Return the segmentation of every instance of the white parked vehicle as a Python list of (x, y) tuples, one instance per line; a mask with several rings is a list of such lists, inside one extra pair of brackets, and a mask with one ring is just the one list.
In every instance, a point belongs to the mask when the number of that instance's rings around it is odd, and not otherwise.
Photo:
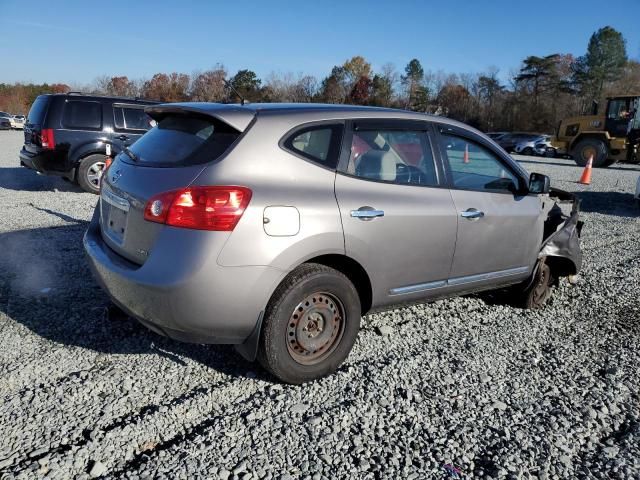
[(547, 155), (548, 153), (547, 147), (553, 148), (551, 144), (551, 137), (548, 135), (540, 135), (538, 136), (524, 140), (516, 144), (514, 148), (515, 153), (525, 155)]
[(11, 128), (14, 129), (23, 129), (24, 127), (25, 120), (25, 116), (23, 115), (15, 115), (10, 118)]

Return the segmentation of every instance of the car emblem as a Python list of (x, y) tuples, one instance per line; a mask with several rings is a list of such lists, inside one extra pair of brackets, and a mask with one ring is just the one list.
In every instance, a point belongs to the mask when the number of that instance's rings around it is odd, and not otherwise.
[(116, 170), (111, 177), (111, 183), (117, 183), (120, 178), (122, 175), (122, 174), (121, 170)]

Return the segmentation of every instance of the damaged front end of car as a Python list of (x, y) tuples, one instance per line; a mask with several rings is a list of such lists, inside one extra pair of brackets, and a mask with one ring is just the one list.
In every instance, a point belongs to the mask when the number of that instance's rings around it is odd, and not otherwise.
[(556, 188), (551, 188), (549, 192), (550, 204), (547, 211), (547, 218), (544, 224), (544, 233), (539, 256), (552, 270), (555, 277), (575, 277), (580, 271), (582, 264), (582, 252), (580, 244), (580, 236), (584, 221), (579, 220), (580, 200), (576, 195)]

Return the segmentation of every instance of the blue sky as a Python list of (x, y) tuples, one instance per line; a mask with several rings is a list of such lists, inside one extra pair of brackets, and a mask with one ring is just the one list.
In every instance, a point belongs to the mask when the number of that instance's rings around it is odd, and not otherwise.
[(558, 52), (580, 55), (585, 52), (590, 35), (601, 26), (611, 25), (625, 35), (629, 57), (640, 59), (640, 0), (623, 0), (610, 7), (600, 0), (476, 1), (469, 0), (423, 1), (396, 0), (390, 1), (195, 1), (191, 2), (130, 0), (97, 2), (79, 1), (0, 0), (0, 26), (4, 34), (0, 42), (0, 81), (87, 83), (102, 74), (146, 78), (157, 72), (191, 72), (206, 69), (220, 61), (233, 73), (242, 67), (252, 69), (263, 78), (271, 72), (301, 72), (323, 77), (336, 65), (355, 55), (364, 55), (376, 68), (390, 61), (401, 71), (411, 58), (418, 58), (426, 70), (461, 73), (483, 71), (492, 65), (499, 68), (504, 80), (526, 55), (545, 55)]

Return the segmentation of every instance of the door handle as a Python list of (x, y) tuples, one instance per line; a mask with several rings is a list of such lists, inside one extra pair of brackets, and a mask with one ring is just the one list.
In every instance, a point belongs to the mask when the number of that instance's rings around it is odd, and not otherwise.
[(384, 216), (384, 210), (377, 210), (371, 207), (361, 207), (356, 210), (352, 210), (350, 213), (351, 217), (357, 218), (361, 220), (372, 220), (373, 218), (380, 217)]
[(478, 210), (474, 208), (470, 208), (465, 211), (460, 212), (460, 216), (469, 220), (476, 220), (484, 217), (484, 212)]
[(129, 137), (125, 135), (120, 135), (116, 137), (119, 140), (124, 141), (128, 139)]

